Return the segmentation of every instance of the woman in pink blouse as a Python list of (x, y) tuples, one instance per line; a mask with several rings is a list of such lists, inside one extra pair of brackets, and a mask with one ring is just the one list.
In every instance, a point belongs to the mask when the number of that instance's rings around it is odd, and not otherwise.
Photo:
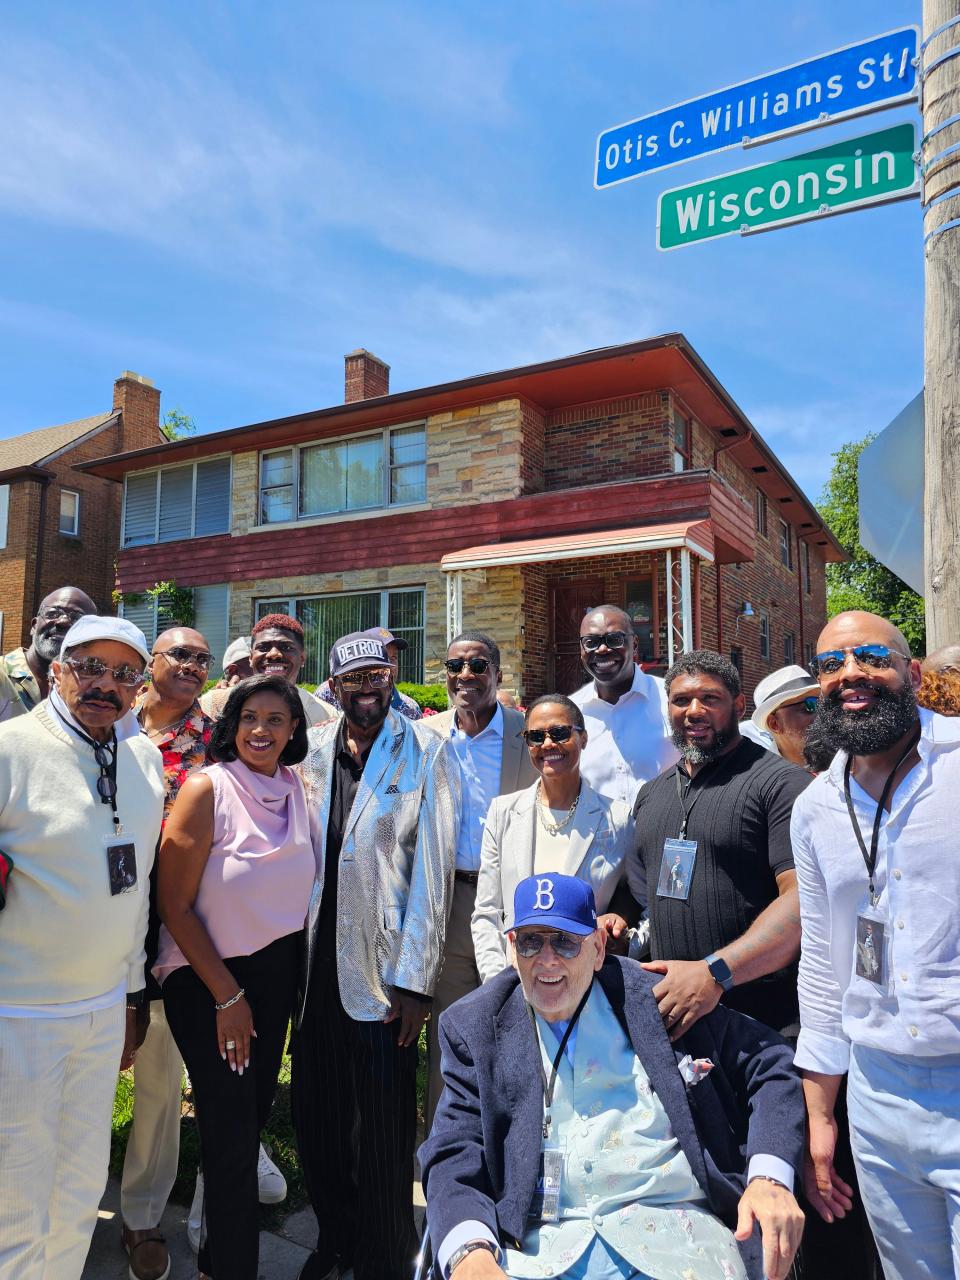
[(316, 872), (303, 787), (291, 765), (301, 762), (307, 751), (306, 729), (297, 690), (281, 677), (265, 676), (244, 680), (233, 689), (207, 747), (209, 764), (185, 781), (166, 825), (159, 858), (159, 908), (163, 922), (155, 974), (161, 984), (167, 1018), (190, 1075), (194, 1093), (205, 1181), (204, 1214), (208, 1232), (197, 1257), (201, 1275), (226, 1280), (256, 1280), (258, 1269), (258, 1159), (260, 1131), (270, 1112), (296, 988), (301, 935)]

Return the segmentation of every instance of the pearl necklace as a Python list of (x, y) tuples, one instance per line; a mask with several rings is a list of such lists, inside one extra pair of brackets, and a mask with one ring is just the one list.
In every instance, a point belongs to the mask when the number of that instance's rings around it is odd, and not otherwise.
[(562, 832), (571, 822), (577, 808), (580, 796), (580, 789), (575, 797), (566, 814), (558, 823), (554, 824), (547, 819), (545, 810), (542, 800), (542, 780), (538, 786), (537, 801), (536, 805), (538, 817), (545, 831), (551, 836), (555, 836)]

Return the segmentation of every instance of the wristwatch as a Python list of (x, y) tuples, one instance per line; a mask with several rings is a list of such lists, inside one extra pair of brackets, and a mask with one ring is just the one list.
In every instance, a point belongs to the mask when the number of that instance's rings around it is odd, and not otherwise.
[(731, 990), (734, 985), (734, 980), (732, 972), (725, 960), (712, 953), (704, 958), (709, 971), (714, 979), (722, 988), (725, 992)]
[(478, 1249), (484, 1249), (492, 1253), (495, 1257), (499, 1258), (499, 1248), (488, 1240), (478, 1240), (469, 1241), (454, 1251), (447, 1263), (447, 1277), (449, 1278), (457, 1265), (469, 1254)]

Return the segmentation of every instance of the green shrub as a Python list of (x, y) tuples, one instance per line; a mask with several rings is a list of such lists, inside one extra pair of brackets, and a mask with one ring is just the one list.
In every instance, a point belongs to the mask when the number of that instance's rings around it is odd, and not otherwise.
[(417, 684), (401, 682), (396, 686), (400, 691), (413, 699), (423, 708), (430, 708), (438, 712), (446, 711), (448, 707), (447, 693), (445, 684)]

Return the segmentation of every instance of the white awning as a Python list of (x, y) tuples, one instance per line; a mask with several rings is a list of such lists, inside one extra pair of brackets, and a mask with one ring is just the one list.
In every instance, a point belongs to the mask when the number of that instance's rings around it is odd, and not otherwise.
[(441, 559), (441, 567), (445, 572), (528, 563), (684, 548), (706, 561), (714, 561), (714, 544), (712, 527), (707, 519), (582, 533), (548, 538), (480, 545), (449, 553)]

